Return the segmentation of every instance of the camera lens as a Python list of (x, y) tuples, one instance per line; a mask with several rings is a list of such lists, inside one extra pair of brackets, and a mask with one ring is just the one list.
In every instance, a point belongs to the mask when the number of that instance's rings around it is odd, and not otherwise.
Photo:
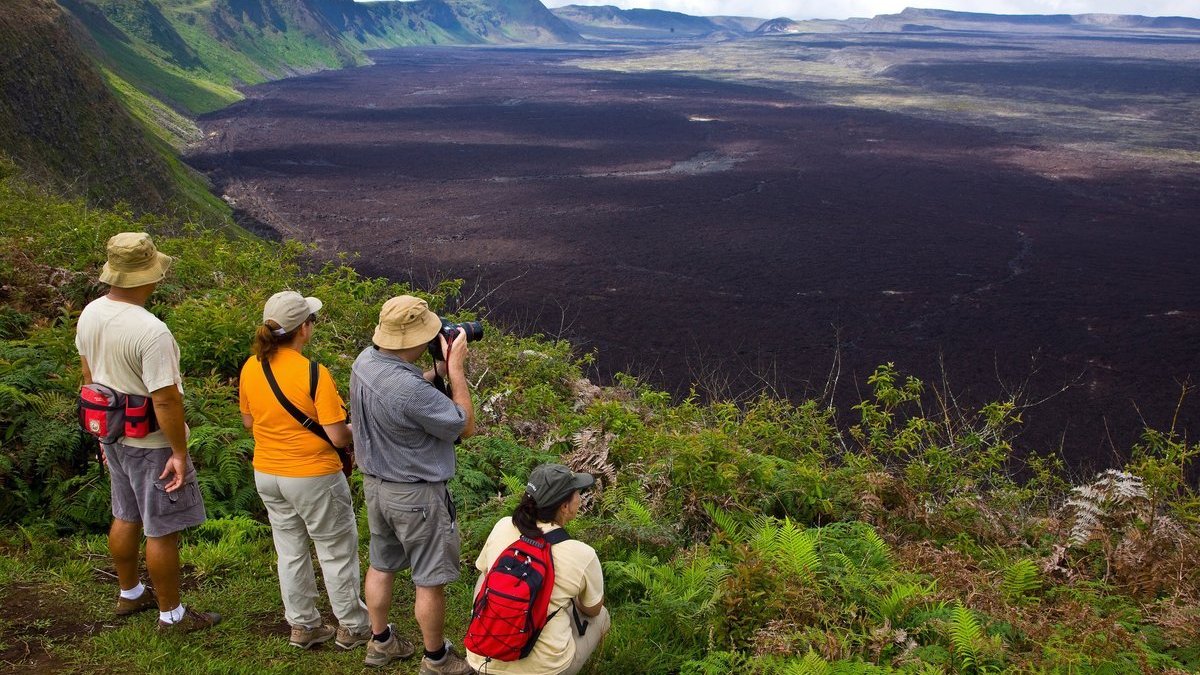
[[(455, 324), (442, 318), (442, 325), (439, 335), (445, 338), (448, 344), (453, 342), (457, 337), (459, 331), (465, 332), (467, 342), (477, 341), (482, 338), (484, 334), (483, 322), (472, 321)], [(435, 360), (445, 360), (439, 339), (436, 335), (428, 344), (428, 351)]]

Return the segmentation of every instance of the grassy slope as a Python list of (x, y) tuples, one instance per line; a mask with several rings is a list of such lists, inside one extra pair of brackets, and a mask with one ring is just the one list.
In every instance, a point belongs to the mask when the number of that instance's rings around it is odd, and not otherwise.
[[(975, 412), (922, 410), (919, 383), (881, 368), (849, 434), (838, 433), (834, 412), (815, 401), (680, 402), (630, 379), (604, 390), (581, 378), (584, 365), (565, 343), (509, 335), (490, 328), (487, 339), (473, 345), (470, 370), (482, 433), (460, 446), (456, 492), (468, 566), (495, 519), (510, 509), (530, 466), (556, 457), (601, 475), (602, 491), (571, 530), (596, 547), (604, 563), (615, 627), (591, 673), (983, 672), (999, 667), (1028, 672), (1193, 672), (1200, 667), (1200, 506), (1181, 476), (1200, 448), (1163, 434), (1149, 434), (1128, 468), (1144, 480), (1090, 499), (1099, 515), (1085, 541), (1071, 541), (1084, 519), (1063, 503), (1069, 486), (1050, 462), (1024, 466), (1034, 480), (1015, 483), (1006, 440), (1019, 412), (1003, 402)], [(265, 296), (284, 286), (321, 296), (327, 308), (310, 352), (331, 368), (344, 391), (349, 363), (366, 342), (382, 300), (407, 288), (333, 266), (311, 273), (301, 271), (302, 246), (241, 239), (164, 220), (93, 209), (31, 189), (0, 161), (0, 438), (0, 513), (25, 525), (0, 530), (0, 652), (17, 666), (51, 663), (80, 672), (325, 672), (357, 669), (362, 654), (323, 649), (308, 654), (286, 648), (269, 538), (247, 463), (252, 446), (237, 421), (235, 376)], [(75, 466), (72, 397), (79, 375), (72, 344), (74, 316), (98, 290), (92, 283), (107, 235), (145, 228), (179, 261), (151, 307), (169, 324), (181, 344), (191, 448), (213, 522), (185, 536), (186, 601), (226, 613), (228, 623), (203, 637), (165, 641), (153, 635), (150, 615), (114, 623), (108, 613), (114, 590), (101, 534), (108, 514), (106, 480), (97, 465)], [(460, 639), (469, 602), (470, 573), (449, 588), (449, 636)], [(399, 583), (393, 620), (413, 637), (408, 584)], [(456, 289), (451, 283), (426, 295), (442, 311)], [(31, 615), (14, 613), (22, 597), (38, 597), (43, 606)], [(412, 661), (395, 672), (416, 672)]]
[(61, 187), (71, 189), (107, 204), (124, 199), (144, 208), (162, 210), (182, 205), (172, 176), (175, 171), (170, 153), (163, 153), (145, 136), (141, 127), (113, 97), (101, 75), (78, 46), (70, 19), (47, 0), (12, 0), (0, 14), (0, 112), (0, 149), (20, 160), (25, 168)]

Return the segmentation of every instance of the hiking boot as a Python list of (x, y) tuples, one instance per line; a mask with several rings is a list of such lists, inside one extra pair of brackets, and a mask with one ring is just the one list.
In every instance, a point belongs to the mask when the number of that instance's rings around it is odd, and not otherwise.
[(335, 644), (340, 648), (344, 650), (351, 650), (368, 643), (372, 637), (372, 633), (369, 626), (361, 628), (357, 633), (341, 626), (337, 628)]
[(336, 632), (332, 626), (326, 625), (321, 625), (313, 628), (309, 628), (302, 626), (294, 626), (291, 628), (289, 645), (303, 649), (308, 649), (328, 641), (334, 637)]
[(453, 647), (447, 639), (445, 643), (447, 651), (445, 656), (441, 661), (436, 663), (425, 657), (421, 661), (420, 675), (472, 675), (476, 672)]
[(120, 596), (118, 598), (115, 613), (118, 617), (124, 617), (153, 608), (157, 608), (157, 599), (152, 589), (148, 587), (145, 587), (142, 595), (135, 599), (126, 599)]
[(222, 618), (220, 614), (213, 612), (197, 612), (188, 606), (182, 619), (174, 623), (169, 623), (159, 620), (158, 625), (158, 632), (166, 634), (182, 634), (210, 628), (221, 622)]
[(367, 651), (364, 661), (365, 665), (374, 667), (387, 665), (393, 661), (409, 658), (415, 653), (415, 647), (411, 642), (399, 635), (395, 627), (390, 624), (391, 637), (385, 642), (379, 642), (373, 639), (367, 642)]

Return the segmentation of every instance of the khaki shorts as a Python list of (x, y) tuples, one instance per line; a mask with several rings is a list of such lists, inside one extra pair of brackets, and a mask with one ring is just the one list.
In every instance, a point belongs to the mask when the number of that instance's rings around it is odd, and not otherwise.
[(395, 572), (410, 568), (415, 586), (427, 587), (440, 586), (457, 580), (460, 575), (460, 554), (461, 540), (452, 499), (445, 483), (390, 483), (365, 474), (364, 483), (370, 532), (369, 557), (371, 567), (382, 572)]
[(198, 487), (195, 470), (189, 455), (184, 484), (170, 494), (163, 488), (173, 477), (158, 479), (172, 453), (171, 448), (138, 448), (118, 443), (105, 446), (111, 489), (111, 505), (113, 518), (130, 522), (141, 522), (146, 537), (161, 537), (198, 525), (206, 520), (203, 498)]

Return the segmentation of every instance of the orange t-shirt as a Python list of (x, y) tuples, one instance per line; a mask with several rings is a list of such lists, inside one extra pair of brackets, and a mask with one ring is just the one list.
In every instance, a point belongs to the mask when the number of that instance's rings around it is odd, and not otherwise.
[[(242, 367), (239, 390), (241, 412), (253, 418), (252, 432), (255, 443), (253, 466), (259, 472), (286, 477), (309, 477), (327, 475), (342, 470), (341, 460), (334, 447), (300, 425), (282, 406), (272, 391), (257, 357), (251, 356)], [(271, 369), (285, 397), (299, 410), (323, 426), (346, 420), (344, 404), (331, 375), (324, 365), (320, 365), (315, 401), (309, 398), (309, 360), (293, 349), (281, 348), (270, 359)]]

